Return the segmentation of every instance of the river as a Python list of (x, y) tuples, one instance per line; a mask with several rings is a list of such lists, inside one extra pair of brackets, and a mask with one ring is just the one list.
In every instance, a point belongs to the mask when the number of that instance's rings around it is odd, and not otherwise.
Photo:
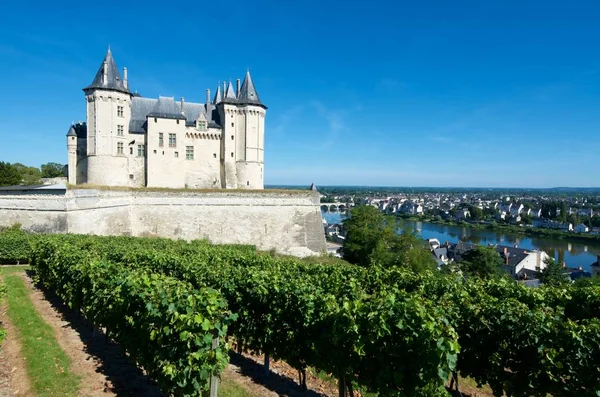
[[(543, 237), (534, 237), (488, 230), (476, 229), (467, 227), (401, 220), (398, 227), (402, 230), (413, 230), (426, 239), (437, 238), (441, 243), (446, 242), (456, 243), (460, 240), (483, 245), (494, 244), (515, 246), (515, 244), (526, 249), (541, 249), (560, 262), (564, 262), (570, 267), (581, 267), (586, 270), (590, 270), (590, 265), (595, 262), (600, 254), (600, 242), (570, 242), (566, 240)], [(328, 223), (339, 223), (345, 217), (342, 213), (322, 213), (323, 217)]]

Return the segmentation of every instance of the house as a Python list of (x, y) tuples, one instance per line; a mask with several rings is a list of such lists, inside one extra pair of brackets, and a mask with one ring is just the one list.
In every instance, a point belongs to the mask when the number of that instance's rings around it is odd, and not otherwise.
[(524, 208), (523, 204), (515, 204), (511, 206), (510, 210), (510, 214), (514, 217), (520, 215)]
[(531, 209), (528, 215), (529, 215), (534, 218), (540, 218), (542, 214), (542, 213), (541, 209), (537, 208), (538, 209)]
[(589, 229), (585, 224), (581, 223), (577, 225), (576, 225), (573, 230), (577, 233), (586, 233), (590, 230)]
[(546, 267), (546, 260), (551, 257), (543, 251), (537, 250), (528, 250), (514, 246), (501, 246), (499, 245), (494, 247), (503, 260), (504, 264), (503, 269), (515, 278), (534, 278), (536, 273), (542, 270)]
[(600, 255), (597, 255), (597, 261), (591, 264), (591, 271), (594, 276), (596, 276), (600, 275)]
[(578, 215), (580, 216), (591, 217), (595, 214), (594, 213), (593, 209), (589, 208), (578, 209)]
[(458, 220), (465, 220), (471, 216), (469, 211), (466, 209), (459, 209), (461, 210), (457, 210), (455, 214), (455, 218)]
[(423, 212), (423, 206), (420, 204), (415, 203), (411, 201), (405, 201), (401, 206), (399, 210), (402, 213), (415, 215), (422, 214)]

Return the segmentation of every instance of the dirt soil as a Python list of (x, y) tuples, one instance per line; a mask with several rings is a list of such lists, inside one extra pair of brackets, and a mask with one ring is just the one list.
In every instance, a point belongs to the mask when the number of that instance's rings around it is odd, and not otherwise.
[(16, 336), (16, 329), (10, 321), (6, 312), (7, 305), (5, 300), (0, 309), (0, 320), (7, 333), (7, 337), (3, 342), (0, 351), (0, 397), (19, 396), (33, 396), (30, 383), (26, 373), (25, 362), (21, 355), (20, 344)]
[(51, 293), (38, 289), (27, 274), (22, 275), (30, 292), (30, 296), (33, 304), (44, 320), (54, 329), (57, 341), (61, 348), (68, 354), (72, 361), (70, 370), (81, 377), (80, 395), (86, 397), (109, 396), (144, 396), (153, 397), (163, 396), (159, 389), (150, 383), (149, 379), (127, 359), (118, 345), (111, 342), (107, 343), (104, 335), (98, 330), (93, 328), (84, 320), (80, 314), (63, 305), (57, 297)]

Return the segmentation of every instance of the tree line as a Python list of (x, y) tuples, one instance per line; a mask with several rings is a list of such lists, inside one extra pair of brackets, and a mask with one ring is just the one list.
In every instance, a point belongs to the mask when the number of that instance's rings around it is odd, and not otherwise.
[(27, 185), (35, 185), (40, 184), (42, 178), (52, 178), (65, 176), (64, 166), (62, 164), (51, 162), (44, 164), (39, 168), (31, 166), (27, 166), (20, 163), (0, 162), (0, 186)]

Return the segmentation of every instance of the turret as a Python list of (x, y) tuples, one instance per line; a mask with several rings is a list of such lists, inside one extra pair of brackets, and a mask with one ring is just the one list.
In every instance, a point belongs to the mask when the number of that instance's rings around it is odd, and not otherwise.
[(132, 95), (129, 89), (126, 69), (124, 69), (124, 79), (122, 79), (112, 54), (109, 48), (91, 84), (84, 88), (87, 105), (87, 182), (92, 184), (105, 185), (128, 185), (128, 173), (120, 171), (128, 168), (127, 148), (129, 125), (131, 114), (131, 101)]
[(72, 124), (66, 136), (67, 140), (68, 162), (67, 167), (68, 179), (68, 183), (74, 185), (77, 183), (77, 143), (78, 137), (73, 125)]
[(266, 111), (267, 107), (261, 102), (249, 71), (247, 71), (246, 75), (237, 94), (237, 105), (240, 110), (238, 118), (236, 171), (238, 188), (259, 189), (264, 189), (264, 131)]

